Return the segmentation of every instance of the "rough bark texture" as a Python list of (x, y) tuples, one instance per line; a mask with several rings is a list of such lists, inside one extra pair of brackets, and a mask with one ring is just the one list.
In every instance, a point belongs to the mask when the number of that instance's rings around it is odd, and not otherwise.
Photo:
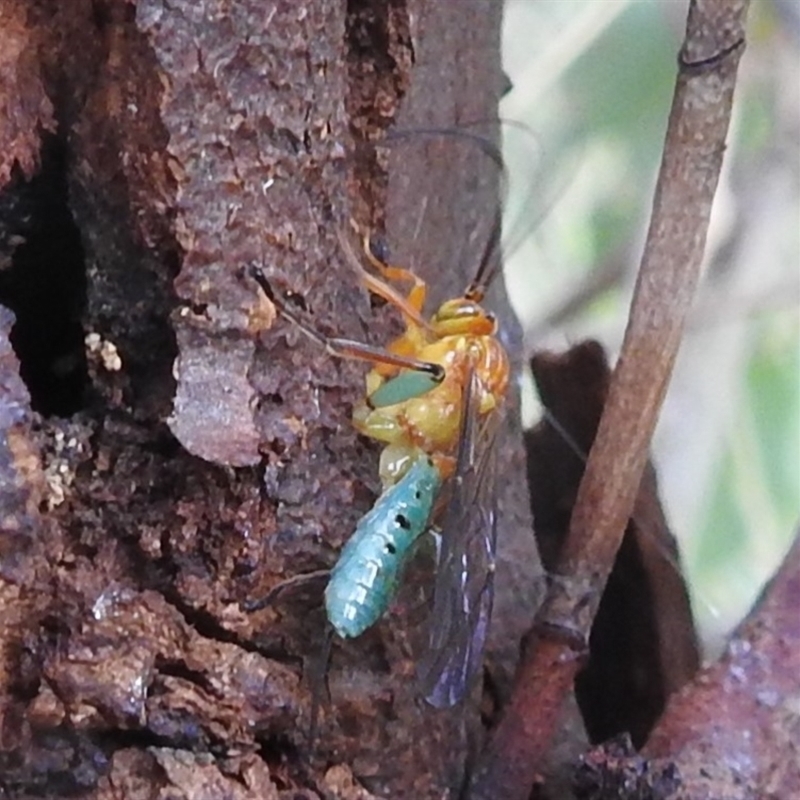
[[(462, 783), (476, 721), (474, 705), (435, 715), (416, 701), (408, 619), (396, 614), (358, 640), (335, 646), (329, 681), (330, 695), (313, 754), (307, 741), (312, 691), (305, 675), (321, 651), (324, 626), (319, 587), (311, 585), (250, 616), (241, 607), (286, 578), (329, 566), (377, 491), (377, 449), (353, 433), (348, 411), (363, 389), (363, 367), (332, 360), (281, 320), (242, 269), (260, 264), (276, 290), (301, 298), (320, 330), (379, 343), (397, 329), (397, 317), (369, 304), (342, 255), (335, 232), (351, 215), (386, 239), (393, 261), (411, 266), (430, 283), (434, 301), (464, 288), (497, 205), (497, 170), (488, 159), (443, 140), (394, 148), (387, 159), (351, 160), (355, 141), (374, 140), (394, 126), (455, 126), (493, 118), (499, 88), (499, 4), (481, 0), (459, 3), (329, 0), (233, 3), (85, 0), (54, 4), (4, 0), (0, 2), (3, 116), (0, 120), (3, 258), (13, 267), (0, 276), (2, 318), (0, 424), (5, 432), (0, 457), (2, 650), (0, 654), (0, 780), (5, 796), (248, 798), (366, 797), (362, 786), (383, 797), (437, 798)], [(504, 440), (499, 594), (489, 662), (501, 695), (513, 669), (519, 637), (530, 623), (539, 584), (513, 396)], [(490, 304), (510, 324), (500, 286)], [(509, 326), (512, 355), (520, 339)]]
[[(497, 202), (497, 167), (468, 141), (447, 136), (404, 137), (383, 153), (367, 146), (393, 130), (470, 125), (486, 134), (502, 84), (498, 51), (500, 6), (488, 0), (325, 0), (258, 2), (79, 0), (58, 3), (0, 0), (0, 793), (4, 797), (156, 798), (436, 798), (457, 796), (471, 767), (481, 766), (469, 791), (476, 797), (565, 796), (567, 782), (586, 797), (787, 797), (796, 794), (797, 547), (724, 658), (676, 695), (640, 757), (622, 738), (590, 753), (574, 782), (574, 752), (585, 743), (572, 696), (591, 628), (597, 678), (585, 677), (577, 698), (592, 737), (632, 729), (638, 742), (647, 737), (667, 695), (685, 680), (696, 656), (682, 586), (658, 573), (641, 522), (661, 527), (645, 468), (648, 443), (694, 284), (729, 114), (745, 3), (693, 2), (652, 226), (626, 345), (580, 490), (572, 473), (537, 509), (555, 508), (561, 536), (547, 556), (559, 565), (547, 616), (540, 619), (495, 737), (482, 758), (477, 696), (454, 711), (433, 713), (419, 702), (414, 681), (417, 604), (430, 564), (414, 563), (395, 609), (359, 640), (335, 644), (314, 748), (307, 739), (325, 627), (320, 582), (294, 583), (257, 614), (243, 608), (292, 577), (328, 568), (378, 491), (376, 446), (354, 435), (348, 416), (363, 387), (363, 365), (334, 361), (282, 319), (243, 269), (253, 263), (324, 332), (381, 344), (399, 328), (397, 317), (358, 288), (337, 237), (353, 217), (398, 264), (410, 266), (429, 283), (432, 304), (464, 289), (488, 234)], [(502, 444), (498, 592), (482, 711), (492, 715), (507, 699), (521, 634), (530, 627), (542, 584), (524, 483), (526, 473), (512, 395)], [(618, 672), (647, 675), (634, 702), (603, 676), (615, 674), (617, 608), (641, 611), (641, 626)], [(498, 285), (490, 298), (517, 366), (519, 339)], [(547, 451), (538, 483), (570, 466)], [(637, 548), (616, 554), (632, 509)], [(618, 580), (603, 588), (616, 560), (618, 576), (636, 583), (633, 600)], [(599, 397), (581, 407), (597, 423)]]

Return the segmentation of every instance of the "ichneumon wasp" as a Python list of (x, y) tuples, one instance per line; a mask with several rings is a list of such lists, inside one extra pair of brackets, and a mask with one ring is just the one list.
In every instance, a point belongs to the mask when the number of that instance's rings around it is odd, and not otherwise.
[[(371, 510), (363, 517), (332, 570), (325, 594), (327, 618), (340, 637), (357, 637), (378, 621), (390, 604), (416, 540), (433, 526), (441, 533), (427, 651), (419, 667), (422, 694), (435, 707), (453, 706), (465, 695), (481, 666), (492, 606), (496, 543), (495, 446), (510, 375), (507, 353), (497, 336), (497, 321), (482, 305), (487, 288), (500, 271), (499, 248), (501, 215), (499, 209), (475, 276), (461, 295), (444, 301), (429, 319), (424, 316), (427, 284), (409, 270), (384, 263), (373, 254), (367, 240), (363, 251), (371, 269), (365, 267), (343, 233), (338, 234), (344, 253), (366, 289), (399, 310), (406, 329), (384, 348), (324, 335), (276, 294), (259, 268), (252, 267), (249, 272), (282, 316), (294, 324), (334, 356), (371, 362), (364, 399), (353, 409), (353, 424), (360, 433), (384, 444), (379, 467), (384, 490)], [(476, 142), (503, 171), (502, 157), (493, 145), (473, 133), (430, 130), (421, 134), (462, 136)]]

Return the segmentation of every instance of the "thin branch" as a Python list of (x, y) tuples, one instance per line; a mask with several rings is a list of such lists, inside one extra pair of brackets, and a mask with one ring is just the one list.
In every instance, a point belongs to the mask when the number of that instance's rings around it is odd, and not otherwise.
[(492, 737), (468, 793), (471, 799), (526, 799), (553, 740), (563, 700), (583, 662), (591, 626), (633, 506), (647, 458), (651, 440), (699, 278), (710, 213), (722, 163), (738, 65), (743, 49), (747, 0), (695, 0), (691, 3), (651, 220), (620, 358), (614, 373), (607, 402), (576, 501), (558, 575), (531, 634), (509, 706)]

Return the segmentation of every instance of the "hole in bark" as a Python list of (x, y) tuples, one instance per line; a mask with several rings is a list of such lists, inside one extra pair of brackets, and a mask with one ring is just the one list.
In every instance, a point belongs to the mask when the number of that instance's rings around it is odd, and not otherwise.
[(84, 332), (80, 321), (86, 298), (86, 278), (83, 251), (79, 233), (68, 208), (65, 145), (53, 136), (44, 138), (41, 171), (28, 183), (14, 183), (22, 198), (17, 208), (26, 208), (23, 213), (13, 214), (10, 223), (21, 243), (14, 249), (10, 268), (0, 272), (0, 302), (14, 312), (16, 319), (10, 338), (21, 365), (21, 376), (30, 392), (32, 408), (45, 415), (70, 416), (82, 407), (88, 376), (84, 345)]

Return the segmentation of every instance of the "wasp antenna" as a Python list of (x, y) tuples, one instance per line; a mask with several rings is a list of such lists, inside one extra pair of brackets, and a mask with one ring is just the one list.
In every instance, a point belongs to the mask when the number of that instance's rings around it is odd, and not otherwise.
[(475, 276), (465, 292), (464, 297), (475, 302), (482, 302), (487, 289), (497, 277), (502, 268), (502, 259), (500, 251), (500, 245), (502, 233), (502, 208), (497, 208), (490, 233), (483, 250), (482, 256)]
[(480, 286), (473, 283), (468, 286), (464, 293), (464, 299), (468, 300), (477, 304), (479, 304), (483, 302), (485, 295), (485, 290), (483, 286)]

